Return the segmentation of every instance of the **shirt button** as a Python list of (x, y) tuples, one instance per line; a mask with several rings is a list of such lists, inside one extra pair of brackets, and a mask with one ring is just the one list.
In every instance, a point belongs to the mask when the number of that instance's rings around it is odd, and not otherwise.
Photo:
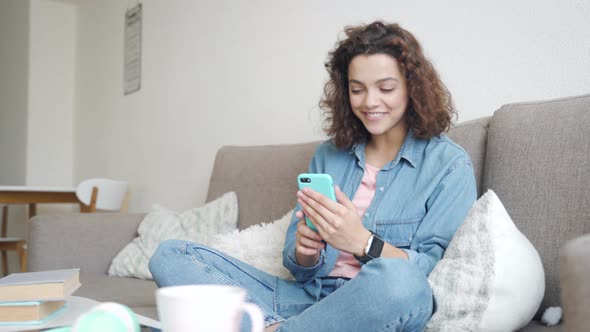
[(368, 217), (371, 215), (369, 213), (365, 213), (365, 216)]
[(384, 187), (382, 185), (380, 188), (379, 186), (379, 191), (383, 192), (384, 191)]

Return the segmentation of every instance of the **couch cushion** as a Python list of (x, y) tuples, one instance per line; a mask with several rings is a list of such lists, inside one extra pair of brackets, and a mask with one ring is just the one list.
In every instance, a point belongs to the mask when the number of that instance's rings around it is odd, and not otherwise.
[(155, 291), (157, 287), (154, 281), (131, 278), (121, 277), (110, 277), (104, 274), (85, 273), (81, 272), (80, 279), (82, 285), (73, 295), (85, 297), (101, 302), (111, 301), (123, 304), (128, 306), (138, 313), (152, 318), (156, 318), (150, 309), (155, 307)]
[(457, 124), (449, 131), (448, 136), (454, 141), (460, 145), (469, 153), (473, 166), (477, 184), (478, 197), (482, 195), (482, 181), (485, 159), (488, 128), (491, 117), (485, 117)]
[(136, 229), (146, 214), (136, 213), (69, 213), (56, 215), (39, 215), (32, 218), (29, 224), (28, 259), (28, 271), (37, 271), (76, 267), (87, 273), (106, 273), (113, 257), (137, 235)]
[(527, 326), (520, 330), (518, 331), (521, 332), (561, 332), (565, 330), (564, 327), (563, 323), (559, 324), (555, 326), (547, 326), (542, 324), (537, 321), (531, 321)]
[(568, 240), (590, 231), (590, 95), (548, 101), (512, 104), (506, 105), (495, 112), (489, 127), (487, 153), (486, 157), (483, 189), (492, 188), (504, 204), (508, 212), (519, 229), (536, 247), (542, 259), (546, 275), (546, 287), (545, 296), (536, 318), (549, 306), (559, 306), (558, 263), (559, 248)]
[(296, 200), (297, 183), (296, 179), (298, 174), (307, 170), (312, 156), (319, 141), (309, 143), (242, 147), (234, 146), (224, 146), (217, 153), (210, 181), (207, 201), (210, 201), (229, 191), (233, 191), (237, 193), (239, 205), (238, 229), (244, 229), (251, 225), (263, 222), (271, 222), (280, 217), (295, 206)]
[(563, 310), (563, 314), (566, 319), (565, 323), (570, 331), (580, 331), (587, 330), (590, 325), (590, 242), (590, 234), (586, 234), (568, 242), (560, 249), (560, 285), (562, 286), (561, 295)]
[(532, 318), (540, 304), (544, 294), (544, 275), (541, 260), (533, 246), (516, 227), (500, 201), (493, 191), (489, 190), (471, 208), (465, 220), (453, 237), (442, 259), (435, 267), (428, 277), (437, 305), (436, 311), (426, 326), (425, 331), (512, 331), (524, 327)]
[(194, 242), (206, 245), (210, 245), (213, 237), (218, 234), (229, 232), (236, 229), (238, 214), (238, 203), (236, 193), (228, 192), (217, 199), (197, 208), (192, 208), (185, 211), (179, 212), (160, 207), (147, 214), (137, 229), (139, 236), (125, 246), (113, 259), (108, 271), (109, 276), (130, 277), (145, 279), (153, 279), (149, 267), (149, 261), (161, 242), (167, 240), (174, 239)]

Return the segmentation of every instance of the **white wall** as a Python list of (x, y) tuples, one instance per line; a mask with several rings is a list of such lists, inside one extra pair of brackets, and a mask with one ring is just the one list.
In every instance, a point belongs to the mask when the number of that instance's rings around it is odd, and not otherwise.
[[(77, 7), (70, 3), (47, 0), (1, 0), (0, 8), (0, 185), (43, 185), (72, 186), (74, 161), (73, 156), (74, 101), (76, 85), (75, 81), (76, 57), (75, 39), (76, 29), (75, 22)], [(7, 231), (10, 236), (26, 237), (28, 217), (24, 205), (10, 205)], [(52, 205), (39, 206), (38, 213), (71, 211), (75, 207), (71, 205)], [(9, 271), (18, 270), (18, 260), (15, 252), (9, 252)]]
[(26, 184), (35, 186), (73, 186), (74, 121), (76, 50), (76, 6), (62, 2), (43, 0), (30, 0), (29, 68), (28, 93), (27, 151)]
[[(590, 2), (581, 0), (421, 1), (380, 0), (362, 3), (350, 0), (300, 1), (260, 0), (242, 1), (144, 0), (142, 90), (129, 96), (123, 96), (123, 25), (126, 6), (135, 1), (103, 0), (1, 0), (0, 9), (0, 184), (73, 185), (85, 178), (100, 176), (130, 180), (132, 193), (131, 211), (148, 211), (155, 202), (177, 209), (196, 206), (204, 202), (215, 151), (223, 144), (247, 145), (303, 142), (323, 138), (317, 105), (326, 76), (323, 63), (343, 26), (380, 19), (397, 21), (416, 35), (454, 95), (460, 121), (489, 115), (503, 103), (561, 97), (590, 92)], [(11, 208), (12, 218), (24, 219), (24, 208)], [(20, 222), (18, 227), (8, 226), (12, 233), (23, 237), (25, 230)]]
[(26, 144), (27, 102), (28, 66), (29, 2), (20, 0), (2, 0), (0, 4), (0, 171), (0, 184), (9, 185), (25, 185), (26, 173)]
[[(28, 91), (27, 87), (28, 81), (29, 2), (20, 0), (1, 0), (0, 5), (0, 185), (24, 185), (26, 181), (27, 114), (28, 101), (27, 97)], [(25, 208), (21, 206), (11, 206), (8, 213), (7, 231), (9, 236), (23, 236), (25, 232)], [(16, 271), (19, 267), (16, 252), (8, 252), (9, 271)]]
[(110, 0), (80, 0), (78, 21), (75, 138), (75, 182), (87, 177), (102, 176), (130, 180), (132, 192), (131, 211), (147, 211), (155, 202), (177, 209), (197, 206), (204, 201), (215, 151), (223, 144), (245, 145), (302, 142), (322, 138), (317, 103), (326, 77), (323, 63), (343, 26), (380, 18), (399, 22), (419, 39), (453, 94), (461, 121), (489, 115), (503, 103), (550, 98), (588, 93), (590, 88), (590, 4), (586, 1), (470, 1), (464, 0), (416, 2), (400, 1), (288, 1), (266, 0), (249, 1), (209, 0), (144, 1), (142, 90), (129, 96), (123, 96), (123, 19), (128, 1)]
[[(404, 1), (376, 1), (360, 4), (356, 1), (198, 1), (144, 1), (142, 90), (127, 97), (123, 96), (123, 18), (128, 2), (115, 0), (104, 1), (82, 0), (78, 3), (76, 96), (75, 115), (74, 184), (87, 177), (102, 176), (130, 180), (132, 187), (131, 211), (147, 211), (154, 202), (178, 209), (199, 205), (204, 201), (215, 151), (223, 144), (265, 144), (309, 141), (323, 137), (317, 104), (325, 77), (323, 62), (342, 27), (379, 18), (399, 22), (417, 36), (454, 95), (461, 121), (487, 115), (504, 103), (588, 93), (590, 84), (590, 27), (590, 4), (580, 1), (490, 1), (484, 2), (458, 1), (408, 3)], [(51, 181), (64, 176), (59, 173), (53, 180), (34, 164), (29, 171)], [(67, 133), (58, 140), (67, 140)]]

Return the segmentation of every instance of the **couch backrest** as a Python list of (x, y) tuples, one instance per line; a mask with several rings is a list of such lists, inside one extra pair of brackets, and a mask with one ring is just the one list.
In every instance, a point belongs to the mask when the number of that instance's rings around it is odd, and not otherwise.
[(483, 187), (493, 189), (500, 199), (518, 228), (534, 245), (541, 256), (545, 271), (546, 281), (545, 297), (540, 309), (560, 304), (559, 294), (558, 255), (560, 246), (573, 237), (590, 232), (590, 95), (547, 101), (505, 105), (495, 112), (490, 124), (489, 128)]
[(472, 162), (477, 183), (478, 197), (482, 195), (483, 175), (485, 162), (488, 127), (490, 122), (491, 117), (484, 117), (481, 118), (461, 123), (455, 126), (449, 131), (448, 136), (454, 141), (463, 147), (469, 154)]
[[(276, 220), (294, 207), (296, 199), (297, 184), (295, 180), (298, 174), (307, 170), (311, 158), (319, 142), (309, 142), (311, 143), (256, 146), (223, 146), (216, 155), (206, 201), (210, 201), (229, 191), (235, 191), (238, 197), (239, 205), (239, 213), (238, 228), (243, 229), (254, 224)], [(465, 148), (470, 155), (474, 165), (478, 188), (481, 188), (483, 167), (485, 159), (485, 147), (489, 117), (463, 123), (456, 126), (448, 133), (450, 137)]]
[[(533, 244), (541, 256), (546, 274), (546, 294), (540, 309), (559, 304), (558, 248), (566, 241), (584, 233), (590, 233), (590, 95), (548, 101), (505, 105), (495, 112), (492, 118), (488, 117), (458, 124), (448, 133), (451, 138), (466, 149), (473, 161), (479, 196), (489, 188), (495, 191), (519, 229)], [(296, 183), (295, 179), (298, 173), (305, 171), (318, 142), (300, 144), (260, 146), (227, 146), (220, 149), (217, 154), (211, 179), (207, 201), (211, 201), (230, 190), (237, 191), (240, 208), (239, 221), (240, 230), (256, 223), (273, 221), (292, 209), (295, 203)]]
[(309, 162), (319, 142), (310, 142), (312, 143), (257, 146), (224, 146), (217, 152), (210, 181), (207, 200), (210, 201), (229, 191), (236, 191), (239, 206), (238, 229), (244, 229), (251, 225), (263, 222), (270, 222), (276, 220), (294, 207), (296, 199), (297, 184), (296, 178), (299, 173), (305, 172), (308, 168)]

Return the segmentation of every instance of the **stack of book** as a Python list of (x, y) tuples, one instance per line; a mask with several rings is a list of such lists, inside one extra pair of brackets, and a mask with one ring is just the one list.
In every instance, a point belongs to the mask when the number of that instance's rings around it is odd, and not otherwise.
[(79, 273), (79, 269), (69, 269), (34, 272), (14, 273), (0, 279), (0, 325), (21, 324), (42, 324), (67, 309), (67, 304), (66, 297), (70, 295), (80, 287)]

